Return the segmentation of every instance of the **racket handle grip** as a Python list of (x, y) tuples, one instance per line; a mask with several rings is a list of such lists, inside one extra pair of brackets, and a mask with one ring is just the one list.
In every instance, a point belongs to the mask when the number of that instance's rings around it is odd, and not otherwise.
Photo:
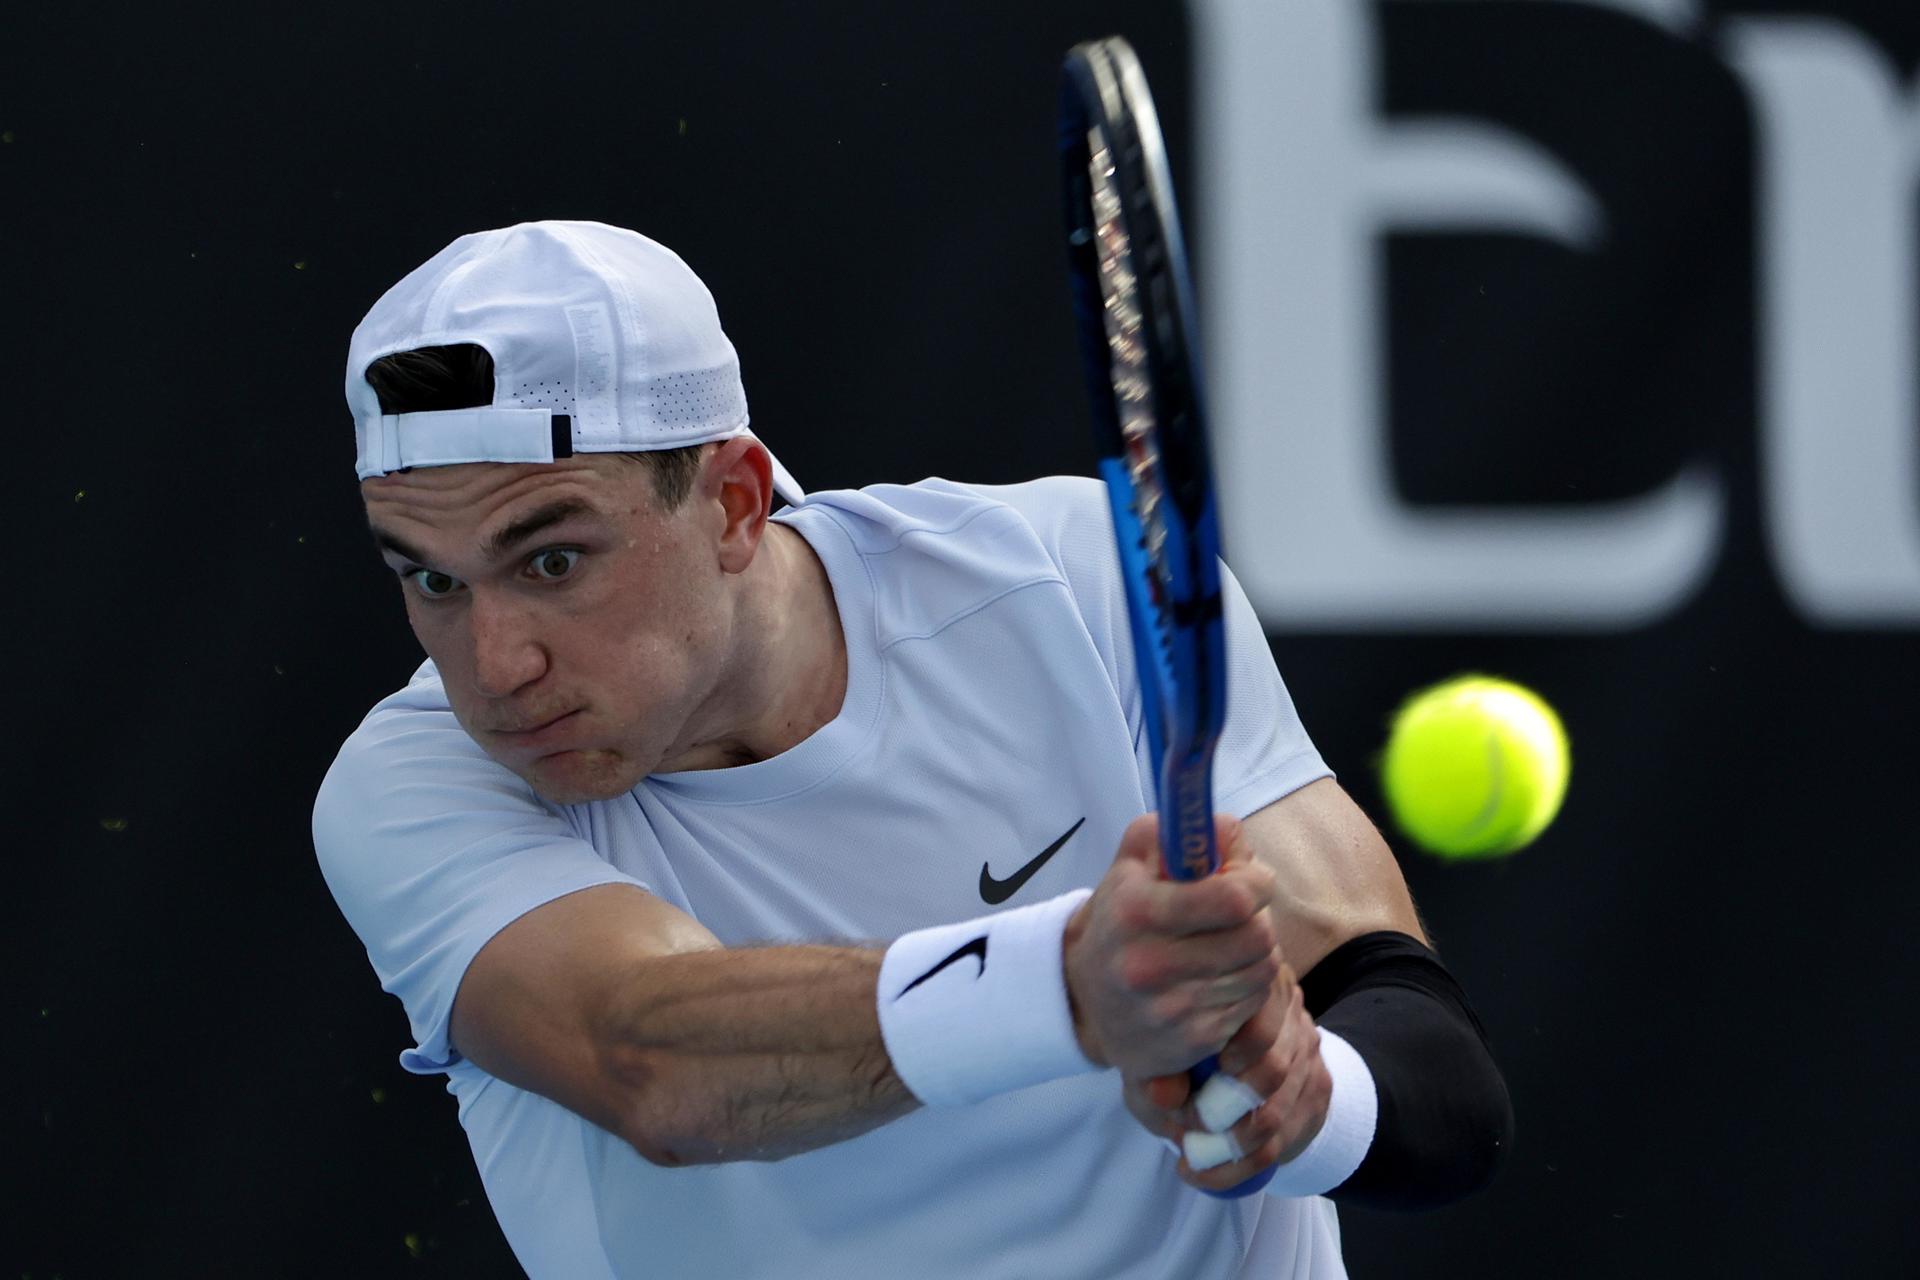
[[(1258, 1193), (1266, 1187), (1277, 1171), (1277, 1165), (1272, 1165), (1234, 1186), (1223, 1190), (1202, 1189), (1207, 1195), (1221, 1199), (1237, 1199)], [(1204, 1083), (1219, 1071), (1218, 1056), (1211, 1056), (1189, 1070), (1189, 1081), (1192, 1094), (1197, 1095)]]
[[(1162, 807), (1160, 830), (1163, 860), (1168, 876), (1177, 881), (1189, 881), (1203, 878), (1218, 868), (1220, 860), (1211, 805), (1211, 750), (1181, 764), (1171, 752), (1164, 763), (1163, 794), (1172, 800)], [(1272, 1179), (1278, 1166), (1272, 1166), (1226, 1190), (1206, 1190), (1205, 1194), (1222, 1199), (1237, 1199), (1260, 1192)], [(1219, 1072), (1218, 1059), (1214, 1054), (1189, 1070), (1190, 1092), (1196, 1096), (1206, 1081)]]

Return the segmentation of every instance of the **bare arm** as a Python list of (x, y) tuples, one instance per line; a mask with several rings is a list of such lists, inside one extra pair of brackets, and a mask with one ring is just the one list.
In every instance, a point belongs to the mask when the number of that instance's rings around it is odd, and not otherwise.
[(1320, 779), (1247, 817), (1245, 828), (1256, 858), (1273, 872), (1277, 885), (1272, 915), (1283, 958), (1297, 974), (1305, 974), (1341, 943), (1370, 932), (1390, 929), (1427, 941), (1399, 865), (1374, 824), (1333, 779)]
[[(875, 993), (883, 952), (854, 946), (791, 946), (726, 949), (692, 917), (633, 886), (599, 886), (546, 903), (505, 928), (481, 949), (463, 979), (452, 1013), (451, 1037), (461, 1053), (494, 1076), (553, 1099), (622, 1138), (651, 1162), (666, 1165), (777, 1158), (857, 1136), (920, 1105), (895, 1073), (881, 1036)], [(1093, 1062), (1164, 1070), (1217, 1046), (1260, 1007), (1279, 964), (1266, 918), (1273, 876), (1247, 858), (1199, 885), (1175, 886), (1156, 880), (1156, 827), (1145, 819), (1129, 827), (1114, 864), (1062, 939), (1062, 962), (1082, 1048)]]
[(484, 947), (466, 972), (452, 1014), (452, 1038), (462, 1053), (489, 1073), (551, 1098), (630, 1142), (645, 1158), (662, 1166), (779, 1157), (858, 1135), (918, 1106), (892, 1071), (880, 1038), (873, 996), (882, 953), (862, 948), (820, 946), (725, 949), (693, 918), (635, 887), (601, 885), (548, 903), (507, 926)]

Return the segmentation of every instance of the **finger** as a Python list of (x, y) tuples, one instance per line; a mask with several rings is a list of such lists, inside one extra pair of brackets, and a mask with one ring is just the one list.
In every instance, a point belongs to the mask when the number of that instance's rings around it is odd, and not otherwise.
[(1189, 1065), (1219, 1054), (1242, 1027), (1259, 1013), (1268, 998), (1262, 989), (1254, 988), (1244, 998), (1234, 1001), (1219, 992), (1218, 984), (1210, 984), (1204, 992), (1178, 988), (1159, 998), (1156, 1012), (1163, 1024), (1185, 1038), (1185, 1060)]
[[(1190, 1160), (1182, 1159), (1178, 1171), (1183, 1180), (1200, 1189), (1211, 1191), (1226, 1191), (1238, 1186), (1277, 1162), (1281, 1149), (1277, 1140), (1270, 1140), (1257, 1148), (1246, 1152), (1239, 1157), (1203, 1170), (1194, 1169)], [(1207, 1135), (1219, 1138), (1226, 1135)]]
[(1203, 1131), (1189, 1131), (1182, 1136), (1181, 1145), (1186, 1164), (1196, 1172), (1202, 1172), (1241, 1159), (1244, 1154), (1231, 1133), (1214, 1133)]
[(1152, 883), (1129, 883), (1123, 921), (1140, 931), (1182, 936), (1228, 930), (1264, 916), (1273, 899), (1275, 881), (1272, 872), (1259, 863), (1241, 863), (1201, 880), (1190, 882), (1156, 881)]
[(1210, 1077), (1201, 1087), (1194, 1098), (1194, 1111), (1204, 1129), (1213, 1134), (1225, 1133), (1266, 1101), (1264, 1096), (1234, 1075), (1221, 1071)]
[(1191, 1091), (1189, 1077), (1182, 1073), (1153, 1077), (1144, 1081), (1143, 1095), (1151, 1105), (1161, 1110), (1174, 1111), (1185, 1105)]
[(1146, 1079), (1128, 1079), (1123, 1087), (1123, 1098), (1128, 1110), (1147, 1131), (1177, 1146), (1180, 1135), (1189, 1127), (1185, 1108), (1163, 1109), (1153, 1102)]
[(1148, 812), (1133, 819), (1124, 830), (1115, 858), (1116, 864), (1127, 862), (1143, 864), (1157, 869), (1161, 862), (1158, 834), (1158, 816)]
[[(1318, 1056), (1318, 1029), (1309, 1027), (1303, 1051), (1288, 1063), (1266, 1099), (1260, 1106), (1239, 1120), (1232, 1131), (1237, 1143), (1243, 1151), (1252, 1151), (1272, 1139), (1279, 1139), (1289, 1154), (1296, 1152), (1324, 1121), (1324, 1110), (1331, 1093), (1330, 1078)], [(1327, 1078), (1325, 1097), (1319, 1096), (1316, 1091), (1322, 1076)]]
[(1290, 1009), (1275, 991), (1236, 1033), (1222, 1050), (1219, 1064), (1221, 1072), (1242, 1076), (1266, 1060), (1272, 1052), (1287, 1021)]
[(1296, 1157), (1310, 1145), (1325, 1125), (1331, 1103), (1333, 1087), (1331, 1075), (1324, 1062), (1317, 1054), (1307, 1065), (1300, 1096), (1293, 1106), (1293, 1115), (1299, 1118), (1300, 1123), (1284, 1144), (1280, 1159), (1290, 1160)]
[(1228, 1026), (1228, 1039), (1243, 1030), (1274, 1002), (1271, 985), (1272, 960), (1262, 960), (1239, 970), (1216, 977), (1189, 980), (1194, 985), (1193, 1002), (1197, 1008), (1235, 1007), (1242, 1011)]
[(1313, 1070), (1319, 1063), (1319, 1029), (1308, 1022), (1300, 1034), (1298, 1050), (1287, 1063), (1283, 1081), (1269, 1096), (1279, 1104), (1281, 1110), (1290, 1110), (1297, 1102), (1303, 1089), (1312, 1078)]
[(1139, 992), (1157, 992), (1185, 982), (1199, 987), (1195, 994), (1206, 1007), (1232, 1003), (1249, 994), (1267, 995), (1281, 968), (1281, 955), (1273, 943), (1273, 927), (1263, 919), (1255, 919), (1235, 929), (1178, 938), (1141, 938), (1129, 946), (1121, 964), (1124, 982)]
[(1244, 826), (1240, 819), (1228, 814), (1215, 814), (1215, 833), (1216, 843), (1220, 851), (1222, 866), (1250, 862), (1254, 855), (1252, 844), (1246, 837)]
[(1284, 1064), (1297, 1054), (1304, 1031), (1315, 1026), (1305, 1010), (1302, 993), (1297, 986), (1284, 986), (1286, 966), (1282, 963), (1283, 974), (1270, 986), (1268, 999), (1223, 1049), (1223, 1069), (1243, 1076), (1259, 1062)]
[(1303, 1062), (1289, 1074), (1280, 1093), (1269, 1099), (1267, 1104), (1241, 1122), (1232, 1133), (1243, 1150), (1250, 1150), (1271, 1141), (1278, 1144), (1279, 1159), (1290, 1160), (1303, 1151), (1324, 1125), (1331, 1094), (1331, 1082), (1322, 1064), (1316, 1059)]

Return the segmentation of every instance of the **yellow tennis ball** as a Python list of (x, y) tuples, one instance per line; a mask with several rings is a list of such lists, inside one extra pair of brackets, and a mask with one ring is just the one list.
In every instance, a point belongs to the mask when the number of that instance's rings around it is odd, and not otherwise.
[(1558, 813), (1567, 786), (1570, 766), (1567, 737), (1557, 715), (1540, 696), (1512, 682), (1488, 676), (1460, 676), (1415, 693), (1396, 711), (1381, 767), (1383, 788), (1396, 823), (1409, 837), (1430, 852), (1448, 858), (1492, 857), (1514, 852), (1536, 839)]

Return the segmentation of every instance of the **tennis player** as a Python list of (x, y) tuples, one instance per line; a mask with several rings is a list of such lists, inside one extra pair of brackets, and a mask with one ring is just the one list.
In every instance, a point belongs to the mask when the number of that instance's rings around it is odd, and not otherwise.
[[(728, 1276), (1336, 1277), (1344, 1274), (1333, 1201), (1420, 1207), (1464, 1196), (1489, 1180), (1510, 1138), (1507, 1093), (1464, 995), (1429, 948), (1390, 850), (1336, 784), (1303, 729), (1245, 597), (1228, 582), (1231, 709), (1215, 772), (1225, 866), (1210, 880), (1177, 886), (1159, 875), (1152, 778), (1107, 505), (1095, 482), (1064, 477), (999, 488), (936, 481), (807, 495), (750, 431), (738, 363), (706, 289), (678, 257), (641, 235), (597, 224), (542, 222), (461, 237), (382, 296), (354, 334), (346, 380), (367, 517), (428, 661), (345, 742), (315, 804), (314, 837), (325, 879), (413, 1028), (406, 1069), (447, 1077), (495, 1214), (533, 1277)], [(1218, 1050), (1227, 1078), (1190, 1097), (1183, 1069)], [(1210, 1197), (1269, 1167), (1278, 1172), (1262, 1194)]]

